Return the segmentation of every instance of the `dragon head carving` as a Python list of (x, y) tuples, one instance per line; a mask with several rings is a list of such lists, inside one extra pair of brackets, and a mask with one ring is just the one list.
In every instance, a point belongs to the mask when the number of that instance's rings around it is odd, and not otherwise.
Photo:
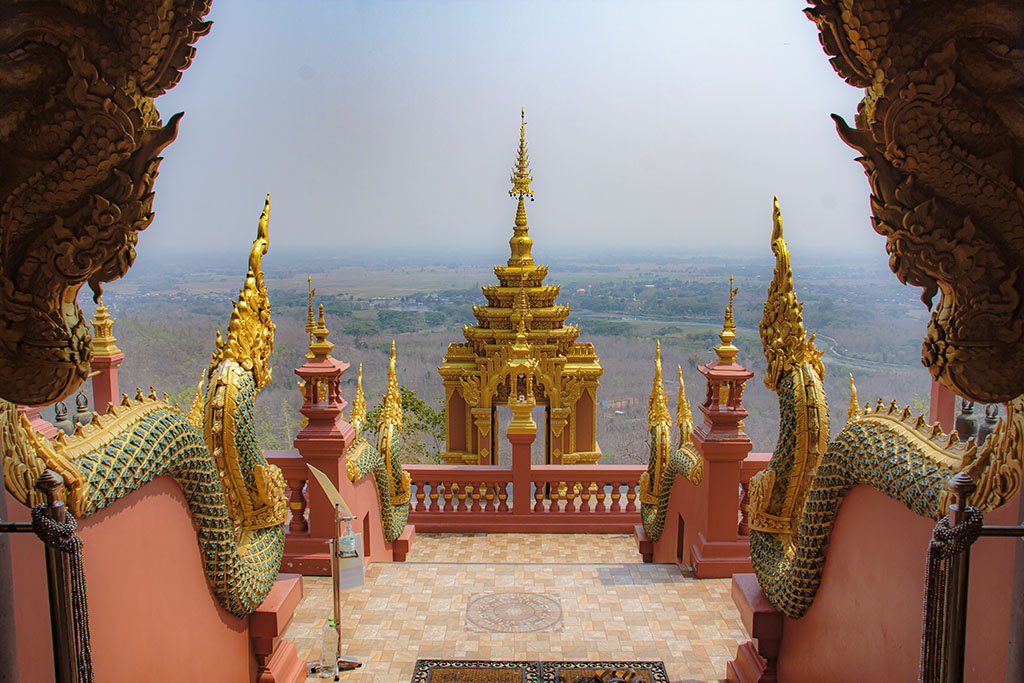
[(210, 0), (179, 0), (175, 2), (116, 0), (109, 2), (10, 3), (0, 15), (0, 189), (0, 385), (3, 399), (26, 404), (46, 404), (71, 394), (88, 375), (92, 354), (88, 329), (75, 298), (86, 282), (98, 297), (103, 284), (123, 276), (134, 261), (137, 233), (152, 222), (152, 189), (162, 149), (175, 138), (180, 113), (162, 125), (152, 99), (174, 86), (194, 55), (193, 43), (208, 32), (211, 24), (201, 20), (209, 8)]
[(813, 0), (806, 12), (818, 25), (822, 44), (837, 72), (850, 84), (866, 89), (853, 126), (834, 115), (841, 138), (857, 150), (870, 182), (874, 230), (886, 237), (891, 269), (902, 282), (924, 288), (922, 298), (933, 310), (921, 358), (936, 378), (962, 396), (987, 403), (1004, 402), (1024, 393), (1024, 80), (1024, 5), (1014, 0), (990, 0), (970, 3), (874, 0)]

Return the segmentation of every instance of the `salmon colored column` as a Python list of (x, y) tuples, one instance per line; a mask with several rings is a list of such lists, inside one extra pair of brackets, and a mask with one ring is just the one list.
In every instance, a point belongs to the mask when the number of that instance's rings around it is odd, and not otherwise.
[(933, 379), (931, 385), (929, 411), (929, 423), (933, 424), (938, 422), (944, 432), (949, 433), (954, 430), (955, 420), (955, 404), (956, 396), (952, 390)]
[(529, 399), (522, 395), (518, 401), (510, 398), (509, 405), (513, 415), (507, 430), (507, 437), (512, 447), (513, 489), (513, 515), (528, 515), (531, 511), (531, 448), (536, 436), (536, 424), (532, 418), (532, 410), (536, 403), (531, 393)]

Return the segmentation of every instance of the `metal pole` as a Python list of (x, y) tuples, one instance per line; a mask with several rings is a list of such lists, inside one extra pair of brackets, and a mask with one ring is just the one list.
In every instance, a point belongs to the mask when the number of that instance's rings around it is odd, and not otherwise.
[[(71, 584), (69, 562), (67, 554), (44, 543), (55, 671), (55, 680), (59, 683), (79, 683), (78, 667), (72, 611)], [(64, 525), (66, 518), (66, 509), (64, 503), (56, 499), (57, 490), (64, 484), (62, 477), (51, 470), (46, 470), (36, 482), (35, 487), (44, 494), (47, 500), (45, 515), (57, 524)]]
[[(329, 548), (331, 559), (332, 588), (334, 615), (334, 624), (337, 634), (335, 656), (334, 654), (335, 667), (340, 658), (341, 636), (341, 623), (340, 618), (341, 614), (339, 582), (340, 575), (339, 554), (339, 529), (341, 514), (339, 506), (335, 504), (334, 509), (335, 514), (333, 529), (334, 533), (329, 543)], [(337, 675), (334, 680), (339, 680)]]
[[(946, 610), (943, 675), (944, 683), (962, 683), (963, 679), (970, 556), (969, 545), (964, 551), (950, 558), (945, 600)], [(949, 486), (955, 501), (950, 507), (950, 524), (954, 527), (964, 521), (968, 497), (977, 487), (967, 473), (959, 472), (951, 479)]]

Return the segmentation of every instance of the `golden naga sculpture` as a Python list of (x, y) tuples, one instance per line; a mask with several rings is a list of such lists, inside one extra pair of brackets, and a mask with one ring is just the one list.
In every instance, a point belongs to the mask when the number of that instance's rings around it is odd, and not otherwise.
[(767, 365), (764, 383), (779, 395), (780, 423), (778, 442), (769, 466), (750, 480), (749, 520), (752, 564), (766, 597), (781, 611), (794, 619), (803, 615), (812, 602), (821, 579), (831, 530), (843, 497), (856, 484), (868, 485), (902, 503), (916, 513), (937, 520), (946, 514), (950, 499), (948, 481), (956, 472), (967, 472), (978, 486), (968, 503), (984, 512), (1006, 503), (1020, 490), (1024, 431), (1024, 404), (1021, 397), (1007, 403), (1007, 417), (979, 450), (973, 439), (959, 444), (955, 433), (944, 435), (940, 428), (894, 403), (859, 410), (852, 378), (848, 423), (830, 444), (829, 413), (823, 386), (824, 371), (821, 356), (804, 330), (800, 304), (795, 296), (789, 253), (784, 237), (777, 198), (774, 205), (772, 243), (777, 262), (760, 327)]
[(812, 0), (806, 12), (818, 25), (822, 44), (838, 74), (850, 84), (866, 90), (852, 127), (834, 114), (840, 137), (858, 152), (870, 182), (874, 229), (887, 238), (890, 267), (902, 282), (924, 288), (922, 300), (933, 310), (922, 352), (923, 361), (937, 379), (964, 397), (988, 403), (1008, 401), (1024, 393), (1024, 167), (1024, 26), (1024, 3), (1006, 0), (941, 3), (922, 0), (899, 2)]
[(656, 346), (655, 374), (649, 401), (648, 419), (649, 423), (650, 449), (648, 468), (641, 476), (637, 491), (641, 502), (641, 518), (644, 530), (649, 539), (657, 542), (663, 533), (667, 509), (677, 475), (682, 474), (695, 486), (701, 483), (703, 476), (703, 459), (690, 439), (693, 429), (691, 409), (686, 398), (681, 366), (679, 368), (679, 392), (675, 409), (680, 437), (675, 451), (671, 446), (672, 417), (669, 413), (662, 375), (660, 340)]
[[(365, 434), (359, 434), (347, 450), (346, 461), (347, 476), (354, 483), (368, 474), (372, 474), (376, 486), (381, 514), (384, 539), (390, 543), (401, 535), (407, 522), (411, 497), (411, 477), (403, 468), (399, 454), (400, 436), (403, 421), (401, 395), (397, 379), (395, 344), (392, 340), (387, 383), (376, 425), (377, 438), (376, 446), (370, 444)], [(366, 417), (364, 400), (361, 409), (357, 414), (357, 404), (353, 404), (352, 419), (358, 420), (360, 432)], [(357, 387), (357, 403), (362, 399), (361, 370)]]
[(209, 11), (209, 1), (84, 3), (64, 2), (8, 2), (0, 16), (0, 103), (0, 319), (0, 397), (16, 403), (41, 405), (65, 398), (86, 379), (92, 355), (89, 331), (75, 298), (85, 282), (98, 297), (103, 284), (123, 276), (134, 261), (137, 233), (152, 222), (152, 190), (162, 150), (175, 138), (181, 113), (162, 124), (153, 99), (175, 85), (195, 54), (192, 44), (211, 27), (201, 19)]
[(147, 397), (138, 390), (134, 399), (124, 396), (121, 406), (109, 406), (106, 416), (94, 415), (92, 422), (69, 437), (61, 433), (53, 443), (35, 433), (25, 417), (17, 414), (14, 405), (0, 400), (0, 442), (6, 487), (22, 504), (33, 505), (43, 501), (32, 485), (45, 468), (56, 470), (66, 482), (62, 495), (72, 513), (79, 517), (92, 515), (162, 475), (172, 476), (180, 485), (193, 514), (209, 580), (221, 605), (236, 616), (248, 616), (263, 600), (276, 578), (282, 557), (287, 506), (281, 470), (267, 463), (257, 442), (251, 416), (258, 391), (269, 382), (274, 330), (260, 262), (268, 247), (269, 195), (249, 257), (247, 276), (232, 311), (226, 342), (219, 338), (213, 360), (200, 382), (196, 398), (187, 416), (151, 391)]

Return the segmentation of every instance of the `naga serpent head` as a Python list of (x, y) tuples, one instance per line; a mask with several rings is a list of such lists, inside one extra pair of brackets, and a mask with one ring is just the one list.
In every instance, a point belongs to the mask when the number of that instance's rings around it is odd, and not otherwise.
[(271, 308), (261, 265), (263, 255), (267, 253), (269, 246), (269, 223), (270, 197), (268, 193), (259, 221), (257, 235), (249, 255), (247, 275), (233, 309), (227, 330), (227, 338), (223, 339), (218, 330), (216, 347), (207, 374), (207, 379), (211, 378), (219, 366), (226, 360), (233, 360), (253, 375), (257, 391), (261, 390), (271, 382), (272, 373), (270, 363), (274, 347), (275, 326), (271, 319)]
[(73, 392), (88, 375), (92, 354), (90, 333), (75, 299), (86, 282), (98, 298), (103, 283), (122, 277), (134, 261), (137, 233), (152, 222), (152, 190), (162, 149), (175, 138), (180, 113), (163, 125), (152, 99), (174, 86), (194, 55), (193, 43), (211, 27), (201, 19), (209, 9), (209, 0), (174, 2), (116, 0), (105, 3), (10, 3), (0, 15), (0, 388), (0, 398), (33, 406), (57, 401)]
[(988, 403), (1007, 401), (1024, 393), (1024, 4), (1008, 0), (993, 0), (966, 5), (919, 0), (908, 2), (813, 0), (807, 13), (818, 25), (822, 44), (838, 74), (852, 85), (866, 89), (853, 126), (834, 115), (841, 138), (857, 151), (870, 183), (873, 229), (886, 237), (890, 267), (902, 282), (920, 287), (932, 314), (922, 349), (922, 360), (935, 378), (962, 396)]
[(784, 238), (781, 211), (777, 196), (773, 202), (773, 229), (771, 246), (776, 259), (776, 265), (765, 303), (762, 319), (759, 326), (764, 352), (767, 364), (764, 381), (767, 388), (775, 392), (782, 376), (805, 363), (809, 363), (823, 381), (825, 372), (821, 359), (823, 353), (815, 348), (813, 333), (808, 339), (802, 319), (802, 304), (798, 301), (794, 288), (790, 254)]

